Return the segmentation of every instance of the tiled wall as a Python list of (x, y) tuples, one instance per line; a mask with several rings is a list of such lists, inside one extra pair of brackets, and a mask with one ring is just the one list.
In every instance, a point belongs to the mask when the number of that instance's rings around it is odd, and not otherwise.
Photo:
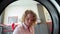
[(0, 34), (2, 34), (2, 26), (0, 26)]
[(10, 27), (12, 26), (4, 26), (3, 29), (3, 33), (1, 34), (12, 34), (13, 32), (12, 28)]

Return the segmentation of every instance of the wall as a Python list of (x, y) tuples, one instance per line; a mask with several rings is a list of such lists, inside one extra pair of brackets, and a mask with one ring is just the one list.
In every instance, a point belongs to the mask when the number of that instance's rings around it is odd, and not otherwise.
[(46, 22), (51, 22), (51, 18), (49, 13), (45, 7), (43, 7), (44, 12), (46, 20)]

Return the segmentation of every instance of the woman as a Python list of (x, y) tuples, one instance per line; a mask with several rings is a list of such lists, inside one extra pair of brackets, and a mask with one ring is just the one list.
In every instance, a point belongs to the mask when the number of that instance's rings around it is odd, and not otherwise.
[(22, 18), (22, 22), (23, 22), (21, 26), (19, 25), (16, 27), (13, 33), (14, 34), (34, 34), (34, 26), (33, 26), (36, 22), (37, 18), (36, 14), (31, 10), (26, 10), (25, 13)]

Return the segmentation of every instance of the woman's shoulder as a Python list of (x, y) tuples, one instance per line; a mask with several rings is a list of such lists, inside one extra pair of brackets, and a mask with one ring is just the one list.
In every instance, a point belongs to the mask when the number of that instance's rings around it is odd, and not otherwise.
[(14, 30), (13, 34), (17, 34), (20, 33), (22, 25), (19, 24), (19, 26), (18, 24)]
[(22, 27), (22, 25), (20, 23), (19, 26), (18, 24), (16, 28), (18, 28), (18, 29)]

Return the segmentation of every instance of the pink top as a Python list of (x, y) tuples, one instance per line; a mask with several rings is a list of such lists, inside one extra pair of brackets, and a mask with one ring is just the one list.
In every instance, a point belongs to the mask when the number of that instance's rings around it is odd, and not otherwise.
[(18, 25), (15, 29), (13, 33), (14, 34), (34, 34), (34, 27), (30, 27), (30, 29), (28, 30), (26, 25), (23, 23), (22, 25)]

